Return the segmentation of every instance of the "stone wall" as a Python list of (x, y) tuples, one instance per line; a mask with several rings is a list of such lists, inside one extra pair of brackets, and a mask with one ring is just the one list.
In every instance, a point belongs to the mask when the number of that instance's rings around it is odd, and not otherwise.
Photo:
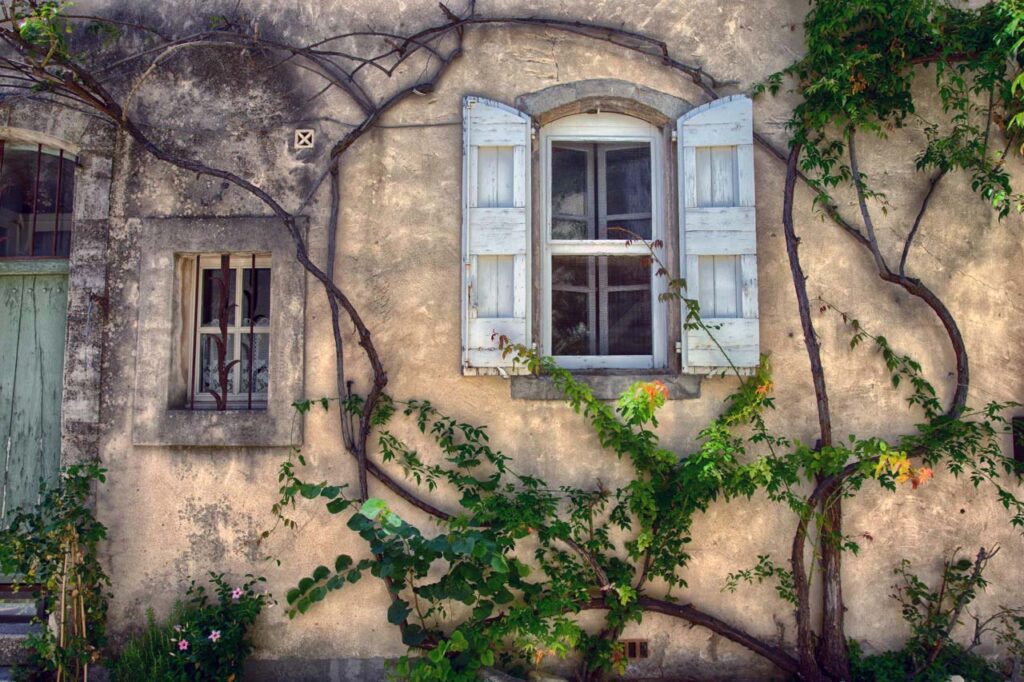
[[(298, 530), (280, 529), (261, 544), (260, 532), (272, 526), (278, 467), (289, 449), (249, 445), (195, 447), (142, 445), (133, 435), (133, 416), (154, 406), (135, 404), (139, 368), (154, 349), (140, 343), (140, 260), (149, 245), (138, 237), (142, 225), (154, 219), (223, 218), (267, 215), (265, 208), (227, 183), (172, 169), (99, 125), (19, 106), (9, 125), (36, 126), (96, 151), (82, 172), (111, 177), (109, 198), (79, 191), (72, 275), (72, 314), (65, 415), (66, 458), (97, 451), (111, 474), (97, 501), (100, 518), (110, 529), (103, 560), (114, 581), (110, 629), (120, 639), (139, 626), (149, 605), (164, 614), (190, 580), (210, 570), (263, 573), (279, 598), (309, 570), (343, 552), (362, 556), (366, 546), (336, 519), (310, 503), (294, 510)], [(584, 421), (557, 401), (514, 399), (507, 379), (460, 375), (460, 99), (472, 93), (511, 104), (554, 85), (613, 78), (695, 104), (705, 100), (692, 83), (652, 60), (570, 34), (508, 27), (473, 29), (464, 54), (433, 92), (403, 102), (343, 156), (337, 277), (372, 329), (396, 398), (427, 398), (455, 417), (489, 426), (493, 444), (514, 458), (517, 470), (560, 484), (617, 486), (630, 478), (629, 468), (601, 449)], [(293, 210), (324, 167), (330, 146), (360, 114), (333, 90), (313, 98), (322, 85), (309, 73), (220, 48), (185, 52), (151, 77), (136, 96), (137, 111), (159, 140), (251, 179)], [(1000, 543), (1005, 549), (991, 567), (992, 586), (977, 602), (981, 610), (1019, 601), (1024, 543), (990, 492), (941, 473), (923, 489), (890, 493), (868, 490), (846, 505), (846, 529), (860, 539), (861, 553), (844, 559), (848, 633), (872, 652), (896, 646), (906, 634), (890, 592), (892, 567), (905, 556), (931, 578), (951, 550)], [(1000, 223), (957, 175), (941, 185), (907, 266), (945, 300), (960, 323), (972, 361), (972, 403), (1022, 398), (1022, 224), (1017, 216)], [(804, 1), (633, 3), (573, 0), (550, 4), (508, 0), (482, 3), (490, 13), (543, 14), (618, 24), (663, 36), (676, 52), (741, 92), (801, 54)], [(919, 358), (945, 398), (951, 394), (953, 357), (941, 327), (925, 306), (875, 277), (870, 256), (812, 210), (810, 193), (797, 191), (797, 222), (810, 292), (852, 313), (898, 348)], [(685, 599), (762, 637), (793, 646), (794, 618), (768, 585), (721, 591), (727, 573), (754, 564), (759, 553), (787, 558), (795, 522), (790, 512), (759, 498), (714, 506), (696, 523)], [(255, 638), (266, 676), (303, 675), (288, 659), (306, 659), (310, 679), (361, 679), (351, 659), (367, 659), (367, 671), (403, 651), (397, 630), (385, 622), (386, 592), (378, 581), (364, 580), (290, 623), (279, 606), (264, 616)], [(784, 165), (760, 148), (756, 150), (761, 346), (772, 357), (778, 406), (769, 425), (808, 443), (815, 439), (815, 409), (780, 221)], [(848, 351), (848, 331), (832, 316), (817, 316), (837, 433), (898, 435), (914, 422), (877, 358), (867, 349)], [(623, 635), (652, 641), (646, 673), (698, 677), (769, 678), (773, 670), (745, 650), (702, 629), (652, 613)], [(288, 10), (269, 0), (246, 0), (265, 31), (308, 42), (352, 26), (416, 26), (437, 20), (434, 0), (405, 0), (384, 16), (372, 0), (324, 0)], [(862, 140), (862, 166), (886, 191), (894, 210), (878, 220), (883, 248), (898, 249), (927, 185), (910, 158), (916, 133), (900, 132), (887, 141)], [(318, 283), (309, 279), (304, 326), (304, 388), (308, 397), (336, 395), (330, 312)], [(663, 443), (681, 453), (693, 447), (702, 425), (717, 414), (735, 381), (708, 377), (663, 409)], [(305, 417), (303, 447), (315, 480), (355, 481), (355, 467), (342, 451), (337, 417), (315, 411)], [(755, 130), (783, 146), (791, 98), (755, 99)], [(305, 208), (313, 255), (325, 263), (326, 184)], [(153, 7), (154, 19), (176, 26), (208, 11), (207, 3), (178, 0)], [(365, 391), (365, 363), (349, 337), (349, 372)], [(314, 150), (293, 150), (292, 133), (301, 126), (318, 133)], [(117, 10), (123, 0), (81, 2), (98, 12)], [(421, 514), (399, 502), (394, 507), (405, 518), (423, 522)], [(455, 498), (438, 492), (431, 501), (454, 509)], [(252, 220), (251, 230), (276, 230), (269, 220)], [(930, 76), (920, 78), (921, 97), (928, 102)], [(851, 197), (843, 196), (842, 210), (853, 216)], [(94, 339), (104, 338), (101, 366)], [(372, 494), (387, 494), (371, 481)]]

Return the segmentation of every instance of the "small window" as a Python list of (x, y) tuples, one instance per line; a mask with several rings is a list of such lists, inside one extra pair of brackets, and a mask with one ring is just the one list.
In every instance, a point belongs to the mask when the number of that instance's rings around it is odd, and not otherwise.
[(194, 409), (265, 409), (269, 390), (271, 270), (269, 256), (257, 254), (200, 255), (198, 262), (196, 288), (192, 370), (189, 405)]
[(17, 144), (0, 140), (0, 258), (67, 258), (70, 252), (71, 240), (75, 157), (62, 151), (38, 145)]
[(659, 153), (657, 128), (637, 119), (613, 114), (581, 115), (559, 120), (544, 131), (546, 237), (543, 241), (545, 351), (568, 368), (658, 368), (666, 366), (665, 306), (657, 306), (659, 281), (649, 245), (663, 239), (659, 216), (662, 183), (655, 173)]

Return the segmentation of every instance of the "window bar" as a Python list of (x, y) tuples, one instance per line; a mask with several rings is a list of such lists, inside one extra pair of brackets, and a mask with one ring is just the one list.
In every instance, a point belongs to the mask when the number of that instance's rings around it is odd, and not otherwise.
[(38, 201), (42, 151), (42, 143), (37, 146), (36, 172), (32, 206), (32, 225), (31, 234), (29, 242), (29, 256), (35, 256), (34, 240), (35, 238), (38, 209)]
[(55, 208), (55, 216), (54, 229), (52, 243), (52, 256), (56, 258), (60, 222), (62, 191), (63, 168), (64, 156), (63, 148), (59, 151)]
[[(0, 138), (0, 176), (2, 176), (2, 172), (4, 163), (5, 149), (6, 140)], [(0, 239), (0, 246), (4, 245), (2, 244), (9, 238), (5, 237)], [(0, 252), (0, 255), (5, 255), (3, 252)], [(12, 255), (14, 254), (8, 253), (7, 255)]]
[(190, 392), (190, 409), (195, 409), (195, 401), (196, 385), (198, 378), (196, 373), (197, 365), (197, 347), (200, 334), (199, 330), (202, 312), (200, 306), (200, 289), (202, 268), (201, 265), (201, 258), (197, 255), (195, 261), (196, 270), (194, 320), (193, 321), (194, 327), (191, 371)]
[(248, 409), (252, 410), (253, 376), (253, 349), (255, 344), (254, 327), (255, 310), (257, 305), (256, 272), (256, 257), (254, 252), (251, 257), (250, 277), (249, 308), (249, 328), (250, 334), (248, 348)]
[[(217, 344), (219, 393), (214, 393), (217, 409), (223, 411), (228, 408), (229, 388), (229, 374), (238, 360), (227, 361), (229, 334), (228, 316), (232, 309), (237, 307), (236, 301), (230, 301), (230, 254), (225, 253), (220, 256), (220, 276), (219, 285), (220, 289), (219, 328), (220, 333), (219, 337), (214, 337)], [(241, 315), (237, 311), (234, 316)], [(239, 285), (236, 279), (236, 287)]]

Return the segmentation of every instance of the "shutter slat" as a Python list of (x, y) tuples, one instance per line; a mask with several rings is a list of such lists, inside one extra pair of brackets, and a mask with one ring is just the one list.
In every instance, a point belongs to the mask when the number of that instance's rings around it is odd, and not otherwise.
[(464, 145), (463, 196), (463, 311), (462, 358), (463, 373), (473, 375), (506, 373), (512, 369), (512, 358), (503, 358), (498, 346), (500, 337), (505, 336), (510, 343), (528, 345), (530, 341), (528, 288), (530, 239), (528, 224), (529, 206), (530, 119), (526, 115), (500, 103), (476, 97), (466, 97), (463, 106)]
[(681, 265), (687, 284), (687, 296), (700, 302), (702, 321), (710, 331), (685, 329), (685, 307), (682, 351), (684, 371), (697, 373), (712, 372), (729, 367), (730, 360), (737, 368), (755, 368), (760, 360), (753, 150), (752, 108), (750, 100), (743, 96), (733, 96), (714, 101), (688, 112), (677, 121), (679, 164), (679, 186)]

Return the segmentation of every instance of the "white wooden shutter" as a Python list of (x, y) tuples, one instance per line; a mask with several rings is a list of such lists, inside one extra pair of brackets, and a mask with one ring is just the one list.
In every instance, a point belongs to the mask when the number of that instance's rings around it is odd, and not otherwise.
[(682, 364), (685, 372), (706, 373), (729, 367), (729, 359), (738, 368), (756, 367), (760, 362), (752, 111), (752, 103), (748, 97), (737, 95), (716, 100), (689, 111), (677, 120), (679, 166), (681, 269), (687, 285), (686, 297), (700, 301), (701, 319), (712, 331), (685, 329), (686, 306), (683, 306)]
[(472, 96), (464, 98), (463, 117), (464, 136), (463, 163), (463, 227), (462, 362), (464, 375), (505, 374), (513, 368), (512, 357), (503, 358), (498, 346), (502, 335), (514, 344), (530, 344), (529, 286), (530, 270), (529, 264), (530, 244), (529, 214), (531, 121), (526, 114), (500, 103)]

